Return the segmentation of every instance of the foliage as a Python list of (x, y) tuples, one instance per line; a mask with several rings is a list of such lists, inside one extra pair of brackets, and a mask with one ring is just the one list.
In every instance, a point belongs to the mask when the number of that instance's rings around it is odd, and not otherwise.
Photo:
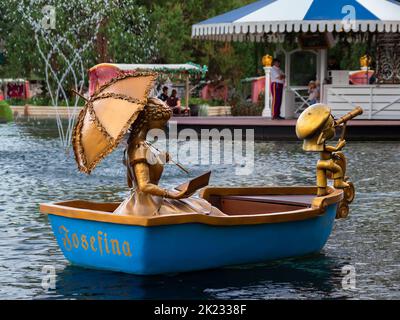
[[(216, 106), (223, 106), (226, 104), (224, 100), (220, 100), (216, 99), (208, 100), (200, 98), (191, 97), (189, 100), (189, 106), (194, 105), (207, 105), (211, 107)], [(183, 98), (181, 103), (182, 105), (186, 105), (186, 100)]]
[(234, 94), (230, 100), (229, 104), (231, 105), (231, 112), (232, 116), (261, 116), (264, 108), (264, 104), (263, 95), (260, 94), (260, 95), (258, 103), (254, 103), (250, 101), (246, 101), (240, 94)]
[[(189, 106), (194, 105), (208, 104), (208, 101), (204, 99), (200, 98), (191, 97), (189, 100)], [(185, 99), (182, 99), (182, 105), (185, 105), (186, 103)]]
[(359, 61), (360, 57), (369, 52), (367, 44), (363, 43), (354, 44), (350, 44), (346, 42), (339, 42), (336, 46), (329, 50), (330, 56), (336, 57), (341, 69), (346, 70), (358, 70), (360, 67), (360, 63)]
[[(190, 61), (209, 67), (208, 80), (223, 81), (231, 87), (237, 86), (241, 78), (262, 75), (261, 57), (267, 53), (272, 54), (277, 48), (275, 44), (255, 43), (229, 43), (195, 40), (191, 39), (191, 26), (206, 19), (250, 3), (255, 0), (188, 0), (184, 1), (168, 0), (93, 0), (89, 1), (73, 0), (21, 0), (17, 1), (0, 1), (0, 36), (5, 43), (4, 53), (5, 63), (0, 66), (0, 77), (45, 79), (44, 64), (37, 49), (32, 28), (17, 9), (21, 2), (38, 18), (42, 4), (54, 4), (57, 8), (57, 32), (62, 33), (70, 26), (84, 23), (90, 16), (102, 11), (107, 13), (101, 23), (98, 35), (92, 45), (82, 56), (85, 70), (100, 62), (139, 63), (184, 63)], [(351, 44), (344, 42), (329, 51), (329, 55), (334, 55), (343, 69), (355, 69), (359, 67), (358, 59), (365, 53), (374, 49), (367, 45)], [(84, 29), (68, 37), (75, 47), (90, 36), (91, 30)], [(54, 58), (52, 63), (55, 67), (62, 68), (63, 60)], [(294, 44), (290, 41), (283, 46), (289, 50)]]
[(13, 114), (12, 110), (7, 102), (3, 100), (4, 101), (0, 101), (0, 121), (6, 121), (8, 122), (13, 120)]
[(207, 104), (203, 104), (199, 106), (198, 116), (208, 116), (208, 110), (209, 106)]
[[(9, 78), (29, 77), (33, 75), (34, 69), (39, 67), (40, 58), (35, 46), (35, 42), (32, 31), (17, 13), (17, 1), (0, 1), (0, 34), (5, 44), (4, 52), (5, 64), (0, 66), (0, 73), (1, 77), (5, 77), (5, 74)], [(36, 69), (38, 75), (40, 71)]]
[(246, 101), (240, 101), (242, 102), (236, 105), (237, 106), (232, 106), (231, 112), (232, 116), (261, 116), (264, 107), (260, 104)]
[(209, 67), (208, 78), (212, 80), (224, 79), (233, 84), (240, 80), (243, 75), (251, 74), (254, 70), (253, 52), (254, 44), (248, 43), (238, 43), (228, 44), (217, 42), (194, 40), (191, 39), (191, 26), (196, 23), (206, 19), (246, 4), (253, 1), (249, 0), (242, 1), (236, 0), (221, 0), (209, 1), (189, 0), (180, 2), (173, 0), (157, 0), (155, 1), (141, 1), (151, 12), (150, 17), (153, 25), (157, 27), (157, 35), (159, 46), (159, 53), (157, 58), (157, 62), (162, 63), (179, 63), (188, 61), (192, 61)]
[(123, 0), (119, 1), (110, 1), (110, 5), (107, 9), (108, 17), (103, 23), (101, 31), (107, 41), (107, 53), (105, 57), (97, 56), (97, 62), (138, 63), (147, 63), (154, 62), (158, 51), (158, 40), (156, 36), (156, 28), (152, 28), (151, 22), (149, 18), (149, 14), (146, 8), (138, 5), (136, 0)]
[[(85, 70), (100, 62), (139, 63), (151, 62), (157, 51), (157, 42), (154, 36), (154, 31), (150, 27), (146, 8), (137, 5), (137, 0), (93, 0), (89, 1), (73, 0), (23, 0), (19, 1), (0, 1), (0, 34), (5, 42), (5, 52), (6, 61), (5, 65), (0, 67), (0, 73), (12, 78), (27, 78), (36, 77), (44, 80), (44, 64), (38, 52), (32, 26), (24, 16), (28, 15), (38, 22), (42, 17), (41, 9), (46, 5), (53, 5), (56, 9), (56, 29), (49, 33), (50, 36), (61, 35), (66, 37), (75, 49), (79, 48), (81, 44), (89, 41), (92, 46), (82, 54)], [(106, 12), (101, 21), (98, 35), (91, 42), (94, 32), (94, 26), (86, 22), (97, 13), (100, 17), (102, 12)], [(58, 57), (51, 62), (56, 69), (61, 69), (64, 61)]]

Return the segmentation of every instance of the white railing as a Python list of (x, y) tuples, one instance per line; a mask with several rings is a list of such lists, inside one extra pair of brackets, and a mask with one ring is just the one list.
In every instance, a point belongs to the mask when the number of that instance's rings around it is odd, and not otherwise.
[(359, 118), (370, 119), (400, 119), (400, 85), (324, 85), (324, 102), (331, 107), (334, 114), (339, 116), (345, 114), (358, 106), (362, 107), (364, 110), (364, 114)]
[(287, 87), (295, 94), (295, 102), (294, 100), (295, 106), (295, 114), (299, 114), (303, 111), (308, 107), (310, 106), (310, 102), (308, 99), (308, 87), (306, 86), (291, 86)]

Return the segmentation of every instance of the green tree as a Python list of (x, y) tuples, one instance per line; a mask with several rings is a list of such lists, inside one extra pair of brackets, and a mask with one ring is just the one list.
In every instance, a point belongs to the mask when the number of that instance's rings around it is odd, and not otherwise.
[[(54, 3), (57, 7), (57, 24), (58, 32), (63, 32), (69, 25), (84, 23), (87, 18), (103, 9), (108, 13), (102, 21), (98, 36), (90, 47), (84, 54), (85, 68), (101, 62), (140, 63), (181, 63), (189, 61), (209, 66), (208, 78), (213, 79), (221, 79), (237, 86), (241, 78), (262, 73), (261, 58), (263, 54), (273, 52), (273, 45), (249, 43), (230, 43), (195, 40), (191, 39), (191, 25), (250, 3), (255, 0), (188, 0), (184, 1), (168, 0), (97, 0), (85, 1), (90, 7), (89, 11), (81, 10), (83, 1), (73, 0), (13, 0), (11, 1), (0, 1), (0, 36), (5, 43), (5, 63), (0, 66), (0, 77), (44, 77), (43, 63), (37, 49), (32, 28), (23, 18), (17, 8), (20, 2), (24, 3), (32, 10), (36, 10), (36, 15), (40, 14), (38, 4), (49, 4)], [(373, 53), (373, 46), (367, 44), (359, 45), (341, 43), (329, 52), (336, 56), (343, 69), (353, 69), (358, 67), (358, 60), (361, 55), (367, 52)], [(91, 34), (92, 30), (85, 30), (71, 36), (71, 41), (77, 45)], [(62, 61), (54, 60), (53, 65), (62, 64)]]
[(137, 0), (121, 0), (112, 2), (113, 5), (107, 9), (108, 13), (108, 17), (104, 22), (100, 32), (105, 39), (107, 48), (105, 56), (102, 57), (100, 48), (97, 48), (97, 62), (139, 63), (146, 63), (154, 61), (158, 51), (157, 42), (155, 35), (155, 29), (152, 27), (147, 8), (138, 4)]
[(4, 53), (5, 60), (3, 65), (0, 65), (0, 78), (8, 77), (10, 78), (27, 77), (31, 77), (35, 74), (40, 74), (42, 70), (39, 63), (40, 59), (39, 55), (37, 52), (33, 32), (28, 24), (22, 20), (17, 10), (17, 1), (0, 1), (0, 36), (4, 43)]
[[(100, 62), (143, 63), (153, 61), (157, 51), (157, 43), (150, 25), (147, 9), (137, 4), (137, 0), (93, 0), (89, 1), (73, 0), (64, 0), (60, 1), (52, 0), (23, 0), (19, 1), (0, 1), (0, 36), (5, 44), (4, 56), (6, 60), (4, 65), (0, 66), (0, 77), (19, 77), (30, 78), (35, 77), (44, 78), (44, 62), (38, 51), (34, 30), (31, 23), (27, 22), (26, 15), (39, 22), (43, 15), (41, 11), (44, 5), (53, 5), (56, 9), (56, 29), (48, 33), (53, 40), (58, 36), (65, 36), (72, 45), (71, 52), (66, 52), (69, 58), (74, 54), (73, 49), (79, 48), (82, 43), (90, 42), (90, 46), (81, 53), (86, 69)], [(104, 11), (98, 35), (93, 40), (94, 26), (86, 23), (90, 18)], [(64, 62), (62, 58), (56, 58), (56, 51), (51, 65), (56, 69), (62, 67)], [(41, 40), (40, 44), (46, 52), (51, 51), (50, 45)]]
[(157, 29), (156, 34), (158, 41), (158, 57), (157, 61), (161, 63), (180, 63), (190, 61), (207, 65), (209, 69), (208, 77), (212, 79), (220, 79), (227, 80), (232, 83), (237, 83), (240, 78), (246, 75), (254, 74), (255, 70), (254, 53), (256, 48), (254, 44), (248, 43), (233, 43), (229, 44), (218, 42), (193, 40), (191, 37), (191, 26), (194, 24), (206, 19), (223, 13), (251, 2), (251, 0), (240, 1), (238, 0), (222, 0), (208, 1), (188, 0), (183, 2), (179, 2), (170, 0), (164, 1), (159, 1), (141, 1), (151, 12), (151, 16), (152, 26)]

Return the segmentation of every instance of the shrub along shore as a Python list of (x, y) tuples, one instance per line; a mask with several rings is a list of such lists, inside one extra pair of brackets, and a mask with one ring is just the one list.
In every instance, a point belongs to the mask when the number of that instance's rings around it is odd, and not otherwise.
[(0, 123), (8, 122), (13, 121), (13, 112), (9, 104), (5, 101), (0, 101)]

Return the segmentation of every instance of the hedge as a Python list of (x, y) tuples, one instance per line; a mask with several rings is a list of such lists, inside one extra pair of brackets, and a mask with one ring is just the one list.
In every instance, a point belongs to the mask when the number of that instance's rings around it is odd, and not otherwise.
[(0, 122), (6, 122), (13, 121), (13, 113), (11, 108), (9, 104), (5, 101), (0, 101)]

